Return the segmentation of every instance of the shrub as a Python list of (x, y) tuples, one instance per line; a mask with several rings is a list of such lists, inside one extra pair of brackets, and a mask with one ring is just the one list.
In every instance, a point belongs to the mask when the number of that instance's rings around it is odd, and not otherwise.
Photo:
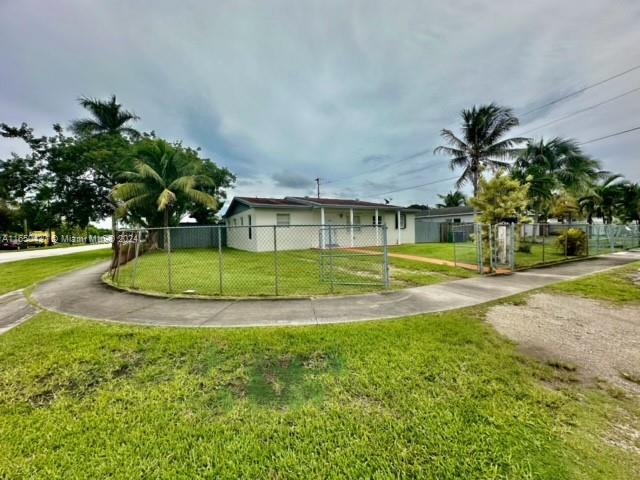
[[(557, 237), (557, 244), (560, 250), (564, 252), (568, 256), (577, 256), (584, 255), (586, 252), (587, 235), (584, 231), (576, 228), (570, 228)], [(565, 244), (566, 246), (566, 253), (565, 250)]]
[(524, 253), (528, 253), (527, 254), (531, 253), (531, 244), (525, 243), (521, 243), (518, 247), (518, 252)]

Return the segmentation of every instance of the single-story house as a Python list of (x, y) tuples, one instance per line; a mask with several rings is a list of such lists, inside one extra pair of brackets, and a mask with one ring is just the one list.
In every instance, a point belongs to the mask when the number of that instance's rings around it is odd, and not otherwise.
[(387, 244), (415, 243), (415, 210), (393, 205), (346, 199), (299, 197), (269, 198), (250, 197), (234, 197), (224, 215), (227, 228), (227, 243), (229, 247), (253, 251), (268, 251), (274, 248), (274, 231), (264, 226), (297, 227), (289, 229), (278, 228), (276, 241), (278, 249), (337, 248), (360, 247), (382, 245), (384, 232), (380, 226), (387, 225)]
[(473, 224), (475, 216), (473, 207), (465, 206), (459, 207), (451, 207), (435, 208), (421, 211), (416, 216), (415, 234), (417, 243), (442, 242), (451, 241), (451, 224)]

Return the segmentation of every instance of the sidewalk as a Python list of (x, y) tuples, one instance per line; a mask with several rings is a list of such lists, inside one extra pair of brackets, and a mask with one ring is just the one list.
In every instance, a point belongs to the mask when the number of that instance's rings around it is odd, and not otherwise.
[(640, 252), (621, 252), (600, 257), (503, 276), (477, 277), (433, 285), (373, 294), (288, 300), (207, 300), (176, 298), (160, 298), (121, 292), (105, 285), (99, 278), (107, 266), (102, 264), (54, 278), (39, 285), (33, 293), (33, 298), (44, 308), (67, 314), (96, 319), (144, 325), (193, 327), (233, 327), (328, 324), (392, 318), (396, 317), (449, 310), (476, 305), (541, 287), (564, 280), (568, 280), (640, 260)]

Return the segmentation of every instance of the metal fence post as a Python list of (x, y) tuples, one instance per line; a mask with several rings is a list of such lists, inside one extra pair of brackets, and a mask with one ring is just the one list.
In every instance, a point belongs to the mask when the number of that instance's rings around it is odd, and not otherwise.
[(383, 276), (384, 288), (388, 289), (390, 285), (389, 271), (388, 252), (387, 231), (387, 227), (388, 226), (384, 225), (383, 230)]
[(565, 260), (568, 256), (567, 252), (568, 248), (568, 229), (565, 225), (564, 236), (564, 254)]
[(138, 263), (139, 255), (139, 249), (141, 236), (141, 232), (139, 229), (137, 233), (135, 252), (135, 257), (132, 275), (132, 279), (131, 286), (133, 288), (135, 288), (135, 283), (137, 272)]
[(456, 232), (455, 227), (453, 224), (451, 227), (452, 233), (453, 253), (454, 262), (454, 266), (458, 267), (457, 266), (456, 245)]
[(330, 266), (329, 264), (330, 278), (330, 289), (331, 293), (334, 293), (334, 281), (333, 256), (333, 240), (332, 236), (334, 232), (332, 230), (332, 226), (330, 225), (328, 226), (329, 236), (329, 248), (330, 252), (329, 256)]
[(484, 241), (483, 237), (482, 226), (481, 224), (474, 224), (474, 237), (476, 245), (476, 263), (477, 263), (480, 275), (484, 275), (483, 243)]
[(223, 226), (219, 225), (217, 228), (218, 255), (219, 282), (219, 294), (222, 295), (223, 293), (223, 261), (222, 238), (222, 230)]
[(542, 232), (542, 264), (546, 263), (545, 262), (545, 247), (547, 239), (545, 233), (549, 232), (548, 231), (546, 225), (543, 225)]
[(167, 250), (168, 274), (168, 285), (169, 293), (173, 292), (172, 277), (172, 273), (171, 250), (171, 240), (170, 229), (168, 226), (165, 230), (165, 239), (166, 243), (165, 247)]
[(515, 225), (514, 223), (510, 223), (510, 240), (509, 245), (510, 253), (510, 268), (512, 272), (515, 271)]
[(275, 283), (275, 295), (278, 296), (279, 294), (278, 281), (279, 273), (278, 269), (277, 240), (277, 226), (273, 224), (273, 234), (274, 256), (274, 261)]

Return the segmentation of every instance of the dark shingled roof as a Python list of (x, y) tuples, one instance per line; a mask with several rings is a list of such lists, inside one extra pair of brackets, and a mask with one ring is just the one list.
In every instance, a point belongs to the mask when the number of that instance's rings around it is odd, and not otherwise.
[(273, 206), (277, 205), (282, 206), (300, 206), (300, 203), (290, 200), (286, 198), (281, 199), (277, 198), (257, 197), (237, 197), (233, 198), (251, 205), (256, 205)]
[(387, 204), (348, 199), (335, 199), (325, 198), (303, 197), (270, 198), (266, 197), (234, 197), (231, 202), (226, 212), (223, 216), (227, 217), (233, 214), (238, 204), (243, 204), (249, 207), (257, 208), (264, 207), (284, 208), (288, 207), (295, 208), (341, 207), (346, 208), (384, 209), (401, 210), (408, 212), (415, 212), (418, 210), (408, 209), (400, 206)]
[(381, 203), (377, 203), (358, 200), (348, 199), (317, 198), (313, 197), (286, 197), (286, 199), (291, 199), (305, 204), (321, 206), (350, 206), (357, 207), (390, 208), (402, 208), (404, 207)]

